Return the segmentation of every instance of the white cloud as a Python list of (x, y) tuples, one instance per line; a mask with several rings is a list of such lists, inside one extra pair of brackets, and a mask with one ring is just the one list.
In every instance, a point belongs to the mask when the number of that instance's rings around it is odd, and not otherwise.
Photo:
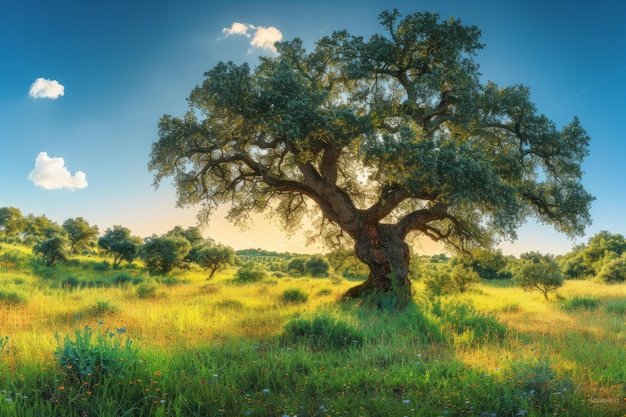
[(275, 53), (277, 52), (274, 44), (283, 39), (282, 33), (276, 27), (268, 27), (258, 26), (236, 22), (234, 22), (230, 28), (225, 28), (221, 31), (227, 35), (225, 36), (236, 35), (242, 35), (251, 38), (250, 44), (254, 47), (264, 49), (268, 49)]
[(245, 24), (237, 22), (234, 22), (231, 26), (230, 28), (225, 28), (221, 31), (224, 33), (228, 36), (231, 35), (243, 35), (249, 38), (251, 37), (250, 32), (249, 34), (249, 29), (254, 29), (254, 25)]
[(277, 42), (282, 40), (282, 34), (277, 28), (273, 27), (258, 27), (252, 40), (250, 45), (264, 49), (269, 49), (276, 53), (277, 51), (274, 45)]
[(65, 166), (65, 162), (63, 158), (59, 157), (49, 157), (46, 152), (40, 152), (35, 160), (35, 167), (29, 174), (27, 178), (37, 186), (50, 190), (61, 189), (68, 189), (73, 191), (79, 189), (85, 188), (89, 185), (86, 180), (86, 174), (81, 171), (77, 171), (73, 176)]
[(64, 95), (65, 87), (56, 80), (52, 80), (41, 78), (37, 78), (30, 88), (29, 92), (29, 96), (33, 98), (47, 98), (55, 100), (59, 97)]

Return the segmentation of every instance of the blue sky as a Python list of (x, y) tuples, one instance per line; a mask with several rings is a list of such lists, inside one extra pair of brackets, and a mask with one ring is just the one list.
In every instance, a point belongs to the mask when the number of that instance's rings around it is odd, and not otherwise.
[[(584, 164), (586, 188), (597, 197), (592, 209), (593, 224), (585, 237), (573, 242), (548, 227), (530, 222), (520, 230), (518, 242), (502, 245), (504, 252), (517, 254), (530, 250), (563, 254), (600, 230), (626, 234), (626, 218), (623, 214), (626, 141), (623, 134), (626, 88), (626, 3), (612, 0), (584, 1), (473, 1), (461, 0), (387, 1), (206, 1), (52, 1), (8, 0), (0, 4), (0, 207), (14, 206), (26, 214), (45, 215), (58, 222), (80, 215), (103, 230), (119, 223), (140, 236), (163, 233), (177, 225), (195, 225), (195, 211), (175, 208), (175, 191), (166, 184), (155, 191), (147, 164), (152, 143), (157, 139), (157, 123), (162, 114), (182, 115), (187, 107), (185, 99), (193, 87), (202, 82), (203, 74), (220, 61), (257, 63), (258, 55), (271, 55), (271, 40), (281, 36), (286, 40), (300, 37), (310, 51), (314, 41), (339, 29), (367, 37), (381, 29), (376, 16), (385, 9), (397, 8), (404, 14), (420, 11), (438, 12), (444, 20), (452, 16), (481, 29), (484, 48), (477, 57), (484, 78), (502, 85), (523, 84), (529, 87), (536, 107), (562, 127), (577, 116), (591, 137), (590, 155)], [(299, 237), (288, 239), (261, 216), (249, 231), (242, 232), (223, 221), (221, 212), (205, 233), (234, 248), (261, 247), (272, 250), (310, 251)]]

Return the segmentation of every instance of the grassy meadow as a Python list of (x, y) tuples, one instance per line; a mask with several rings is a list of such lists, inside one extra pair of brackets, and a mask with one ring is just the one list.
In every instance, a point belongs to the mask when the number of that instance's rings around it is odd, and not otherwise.
[(507, 280), (480, 283), (465, 295), (428, 298), (419, 282), (415, 283), (416, 305), (401, 313), (374, 311), (340, 299), (341, 294), (356, 283), (333, 275), (328, 278), (298, 277), (270, 273), (261, 282), (239, 283), (234, 280), (235, 267), (219, 273), (208, 282), (206, 272), (194, 268), (165, 276), (150, 276), (138, 265), (112, 270), (100, 258), (86, 257), (49, 269), (32, 257), (30, 249), (0, 244), (0, 416), (452, 416), (626, 416), (626, 284), (608, 285), (590, 281), (566, 281), (557, 298), (547, 302), (539, 292), (524, 292)]

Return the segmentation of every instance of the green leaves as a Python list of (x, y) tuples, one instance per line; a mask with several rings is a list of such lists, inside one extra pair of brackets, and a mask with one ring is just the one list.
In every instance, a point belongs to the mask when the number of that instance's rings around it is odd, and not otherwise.
[(201, 218), (206, 219), (221, 204), (230, 203), (229, 219), (244, 221), (251, 211), (275, 210), (285, 227), (294, 231), (303, 214), (308, 212), (307, 201), (313, 201), (324, 217), (338, 225), (354, 239), (365, 228), (361, 222), (396, 224), (403, 234), (415, 230), (459, 247), (491, 244), (499, 239), (515, 239), (515, 230), (530, 214), (570, 235), (580, 234), (590, 222), (589, 210), (593, 197), (580, 185), (582, 161), (587, 154), (589, 138), (577, 119), (560, 131), (549, 118), (537, 112), (527, 87), (517, 85), (503, 88), (491, 82), (481, 86), (475, 53), (482, 48), (479, 29), (455, 19), (443, 21), (434, 13), (415, 13), (402, 17), (396, 9), (379, 15), (384, 31), (366, 40), (343, 31), (321, 38), (310, 53), (299, 39), (279, 43), (277, 57), (263, 57), (255, 68), (246, 64), (220, 63), (206, 73), (204, 82), (192, 91), (189, 98), (190, 111), (181, 118), (164, 115), (159, 122), (159, 139), (153, 146), (149, 168), (155, 172), (155, 185), (166, 177), (173, 177), (180, 206), (202, 204)]

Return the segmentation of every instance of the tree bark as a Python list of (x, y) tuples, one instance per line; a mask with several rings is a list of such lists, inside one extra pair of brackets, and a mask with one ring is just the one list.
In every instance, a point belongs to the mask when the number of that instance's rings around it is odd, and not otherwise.
[(401, 236), (396, 226), (381, 224), (371, 224), (364, 227), (361, 234), (355, 240), (355, 253), (358, 259), (368, 265), (370, 272), (366, 281), (348, 290), (345, 295), (346, 298), (362, 299), (380, 308), (401, 310), (407, 307), (412, 301), (411, 281), (408, 277), (410, 255), (408, 245)]

